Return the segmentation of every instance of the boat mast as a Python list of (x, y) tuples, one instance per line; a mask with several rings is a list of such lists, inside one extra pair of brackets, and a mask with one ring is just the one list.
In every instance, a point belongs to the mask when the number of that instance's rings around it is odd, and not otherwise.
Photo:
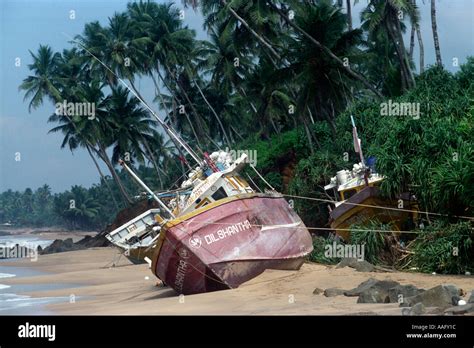
[(356, 153), (358, 153), (360, 157), (360, 160), (363, 166), (365, 167), (365, 163), (363, 154), (361, 146), (361, 141), (359, 137), (358, 138), (357, 128), (353, 117), (351, 114), (351, 120), (353, 128), (354, 148)]
[(127, 165), (124, 161), (120, 159), (119, 162), (120, 165), (127, 170), (130, 175), (136, 180), (138, 184), (144, 188), (159, 204), (173, 219), (175, 218), (174, 214), (171, 211), (164, 203), (163, 201), (159, 199), (157, 195), (136, 175)]
[(366, 186), (369, 186), (369, 179), (368, 181), (369, 173), (370, 169), (366, 167), (364, 158), (361, 146), (361, 141), (358, 136), (357, 130), (353, 116), (351, 114), (351, 120), (353, 128), (354, 148), (356, 153), (359, 153), (361, 163), (364, 170), (364, 181)]

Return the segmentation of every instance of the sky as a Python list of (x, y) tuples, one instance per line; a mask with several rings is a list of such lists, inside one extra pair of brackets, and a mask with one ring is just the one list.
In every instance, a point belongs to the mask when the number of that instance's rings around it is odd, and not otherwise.
[[(85, 24), (96, 19), (105, 26), (114, 12), (120, 12), (126, 8), (127, 0), (0, 0), (0, 192), (9, 189), (22, 191), (28, 187), (34, 189), (46, 183), (50, 186), (53, 192), (61, 192), (76, 184), (88, 187), (99, 181), (97, 171), (86, 151), (78, 150), (72, 153), (67, 149), (59, 149), (63, 138), (61, 134), (47, 134), (54, 125), (47, 122), (48, 117), (54, 112), (54, 105), (47, 101), (38, 109), (28, 112), (28, 102), (23, 101), (23, 92), (19, 92), (18, 87), (29, 74), (28, 64), (32, 61), (29, 51), (35, 52), (41, 43), (49, 45), (56, 51), (71, 47), (65, 34), (72, 37), (81, 33)], [(437, 8), (438, 31), (443, 62), (448, 70), (455, 72), (460, 68), (452, 65), (454, 57), (461, 64), (466, 61), (466, 57), (474, 54), (474, 0), (436, 0)], [(421, 16), (421, 28), (425, 49), (425, 65), (433, 65), (435, 60), (430, 18), (430, 0), (418, 0)], [(202, 16), (189, 8), (185, 10), (185, 24), (196, 30), (198, 39), (204, 39), (206, 35), (202, 28)], [(153, 99), (153, 88), (150, 80), (140, 80), (137, 86), (146, 100), (151, 103)], [(366, 4), (366, 0), (360, 0), (353, 11), (354, 27), (359, 25), (359, 12)], [(417, 63), (418, 49), (416, 44), (414, 56)], [(176, 1), (176, 7), (183, 8), (181, 1)], [(71, 20), (71, 11), (74, 11), (75, 18)], [(404, 44), (408, 46), (409, 41), (407, 36)]]

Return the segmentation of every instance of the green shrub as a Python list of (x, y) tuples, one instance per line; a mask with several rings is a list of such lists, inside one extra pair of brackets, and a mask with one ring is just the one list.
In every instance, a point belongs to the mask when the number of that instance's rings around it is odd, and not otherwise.
[(365, 256), (365, 260), (373, 264), (376, 264), (380, 262), (380, 255), (386, 246), (385, 240), (385, 236), (387, 233), (379, 231), (388, 231), (392, 229), (390, 225), (385, 224), (381, 224), (380, 222), (373, 220), (366, 224), (355, 224), (351, 226), (351, 244), (365, 245), (364, 250)]
[(344, 243), (335, 240), (331, 238), (326, 238), (319, 236), (315, 236), (313, 239), (313, 250), (309, 256), (309, 260), (313, 262), (325, 264), (337, 264), (342, 259), (334, 257), (326, 257), (325, 250), (327, 245), (332, 245), (335, 241), (337, 245)]
[(445, 274), (462, 274), (467, 271), (474, 272), (474, 246), (473, 241), (474, 237), (473, 224), (470, 222), (461, 222), (454, 224), (449, 224), (442, 222), (437, 222), (423, 230), (422, 229), (413, 244), (413, 249), (414, 253), (412, 260), (412, 266), (418, 267), (423, 272), (435, 272)]

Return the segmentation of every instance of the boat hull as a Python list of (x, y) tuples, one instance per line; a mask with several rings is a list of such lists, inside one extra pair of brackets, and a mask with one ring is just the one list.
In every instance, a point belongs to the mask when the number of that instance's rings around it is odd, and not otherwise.
[(213, 206), (171, 223), (163, 229), (153, 259), (152, 269), (155, 275), (180, 294), (192, 294), (234, 288), (262, 273), (267, 269), (275, 269), (296, 270), (300, 268), (305, 258), (312, 250), (312, 239), (306, 227), (298, 216), (281, 196), (276, 197), (256, 194), (233, 197)]
[(404, 224), (411, 220), (416, 220), (418, 213), (417, 202), (409, 201), (406, 197), (402, 197), (404, 209), (411, 210), (411, 212), (403, 210), (391, 209), (384, 209), (368, 207), (366, 205), (373, 206), (394, 208), (398, 208), (398, 201), (392, 201), (381, 197), (378, 187), (366, 187), (345, 201), (353, 204), (342, 204), (332, 210), (330, 214), (330, 227), (335, 230), (336, 234), (343, 238), (345, 242), (350, 242), (350, 230), (352, 224), (359, 224), (363, 225), (371, 220), (377, 220), (382, 223), (390, 223), (395, 230), (403, 230)]

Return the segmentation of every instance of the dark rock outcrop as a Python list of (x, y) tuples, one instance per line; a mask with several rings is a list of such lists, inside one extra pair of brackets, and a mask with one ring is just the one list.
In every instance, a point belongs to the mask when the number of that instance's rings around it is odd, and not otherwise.
[(454, 296), (452, 296), (452, 300), (451, 303), (453, 306), (457, 306), (460, 300), (462, 300), (462, 298), (460, 296), (456, 295)]
[(403, 302), (407, 297), (409, 298), (417, 295), (425, 291), (412, 285), (402, 285), (395, 281), (389, 280), (379, 280), (371, 278), (362, 283), (356, 288), (343, 292), (347, 296), (359, 296), (357, 303), (392, 303)]
[(445, 314), (458, 315), (470, 313), (474, 313), (474, 305), (473, 303), (469, 303), (465, 305), (451, 307), (446, 309), (444, 312)]
[(468, 303), (473, 303), (474, 305), (474, 289), (473, 291), (472, 289), (471, 294), (467, 302)]
[(388, 294), (388, 290), (375, 286), (373, 287), (365, 290), (361, 292), (358, 298), (357, 303), (390, 303), (390, 300)]
[(420, 289), (413, 285), (409, 284), (410, 285), (398, 285), (392, 288), (388, 291), (390, 303), (403, 302), (405, 298), (415, 296), (419, 294), (424, 291), (426, 291), (424, 289)]
[(413, 316), (421, 315), (426, 313), (426, 309), (422, 302), (415, 304), (413, 307), (409, 308), (402, 308), (402, 315), (406, 315)]
[(58, 239), (54, 240), (52, 244), (43, 249), (40, 254), (42, 255), (56, 253), (84, 249), (84, 247), (82, 247), (74, 243), (73, 242), (72, 238), (68, 238), (64, 240), (62, 240)]
[(400, 284), (396, 281), (386, 280), (379, 280), (371, 278), (366, 281), (362, 283), (357, 287), (353, 289), (345, 291), (343, 295), (350, 296), (360, 296), (363, 292), (368, 290), (372, 288), (381, 289), (388, 297), (388, 290)]
[(447, 307), (452, 305), (452, 301), (454, 296), (458, 296), (461, 294), (461, 290), (454, 285), (440, 285), (433, 288), (429, 289), (414, 296), (405, 298), (404, 300), (399, 306), (406, 307), (411, 307), (417, 303), (422, 303), (426, 307)]

